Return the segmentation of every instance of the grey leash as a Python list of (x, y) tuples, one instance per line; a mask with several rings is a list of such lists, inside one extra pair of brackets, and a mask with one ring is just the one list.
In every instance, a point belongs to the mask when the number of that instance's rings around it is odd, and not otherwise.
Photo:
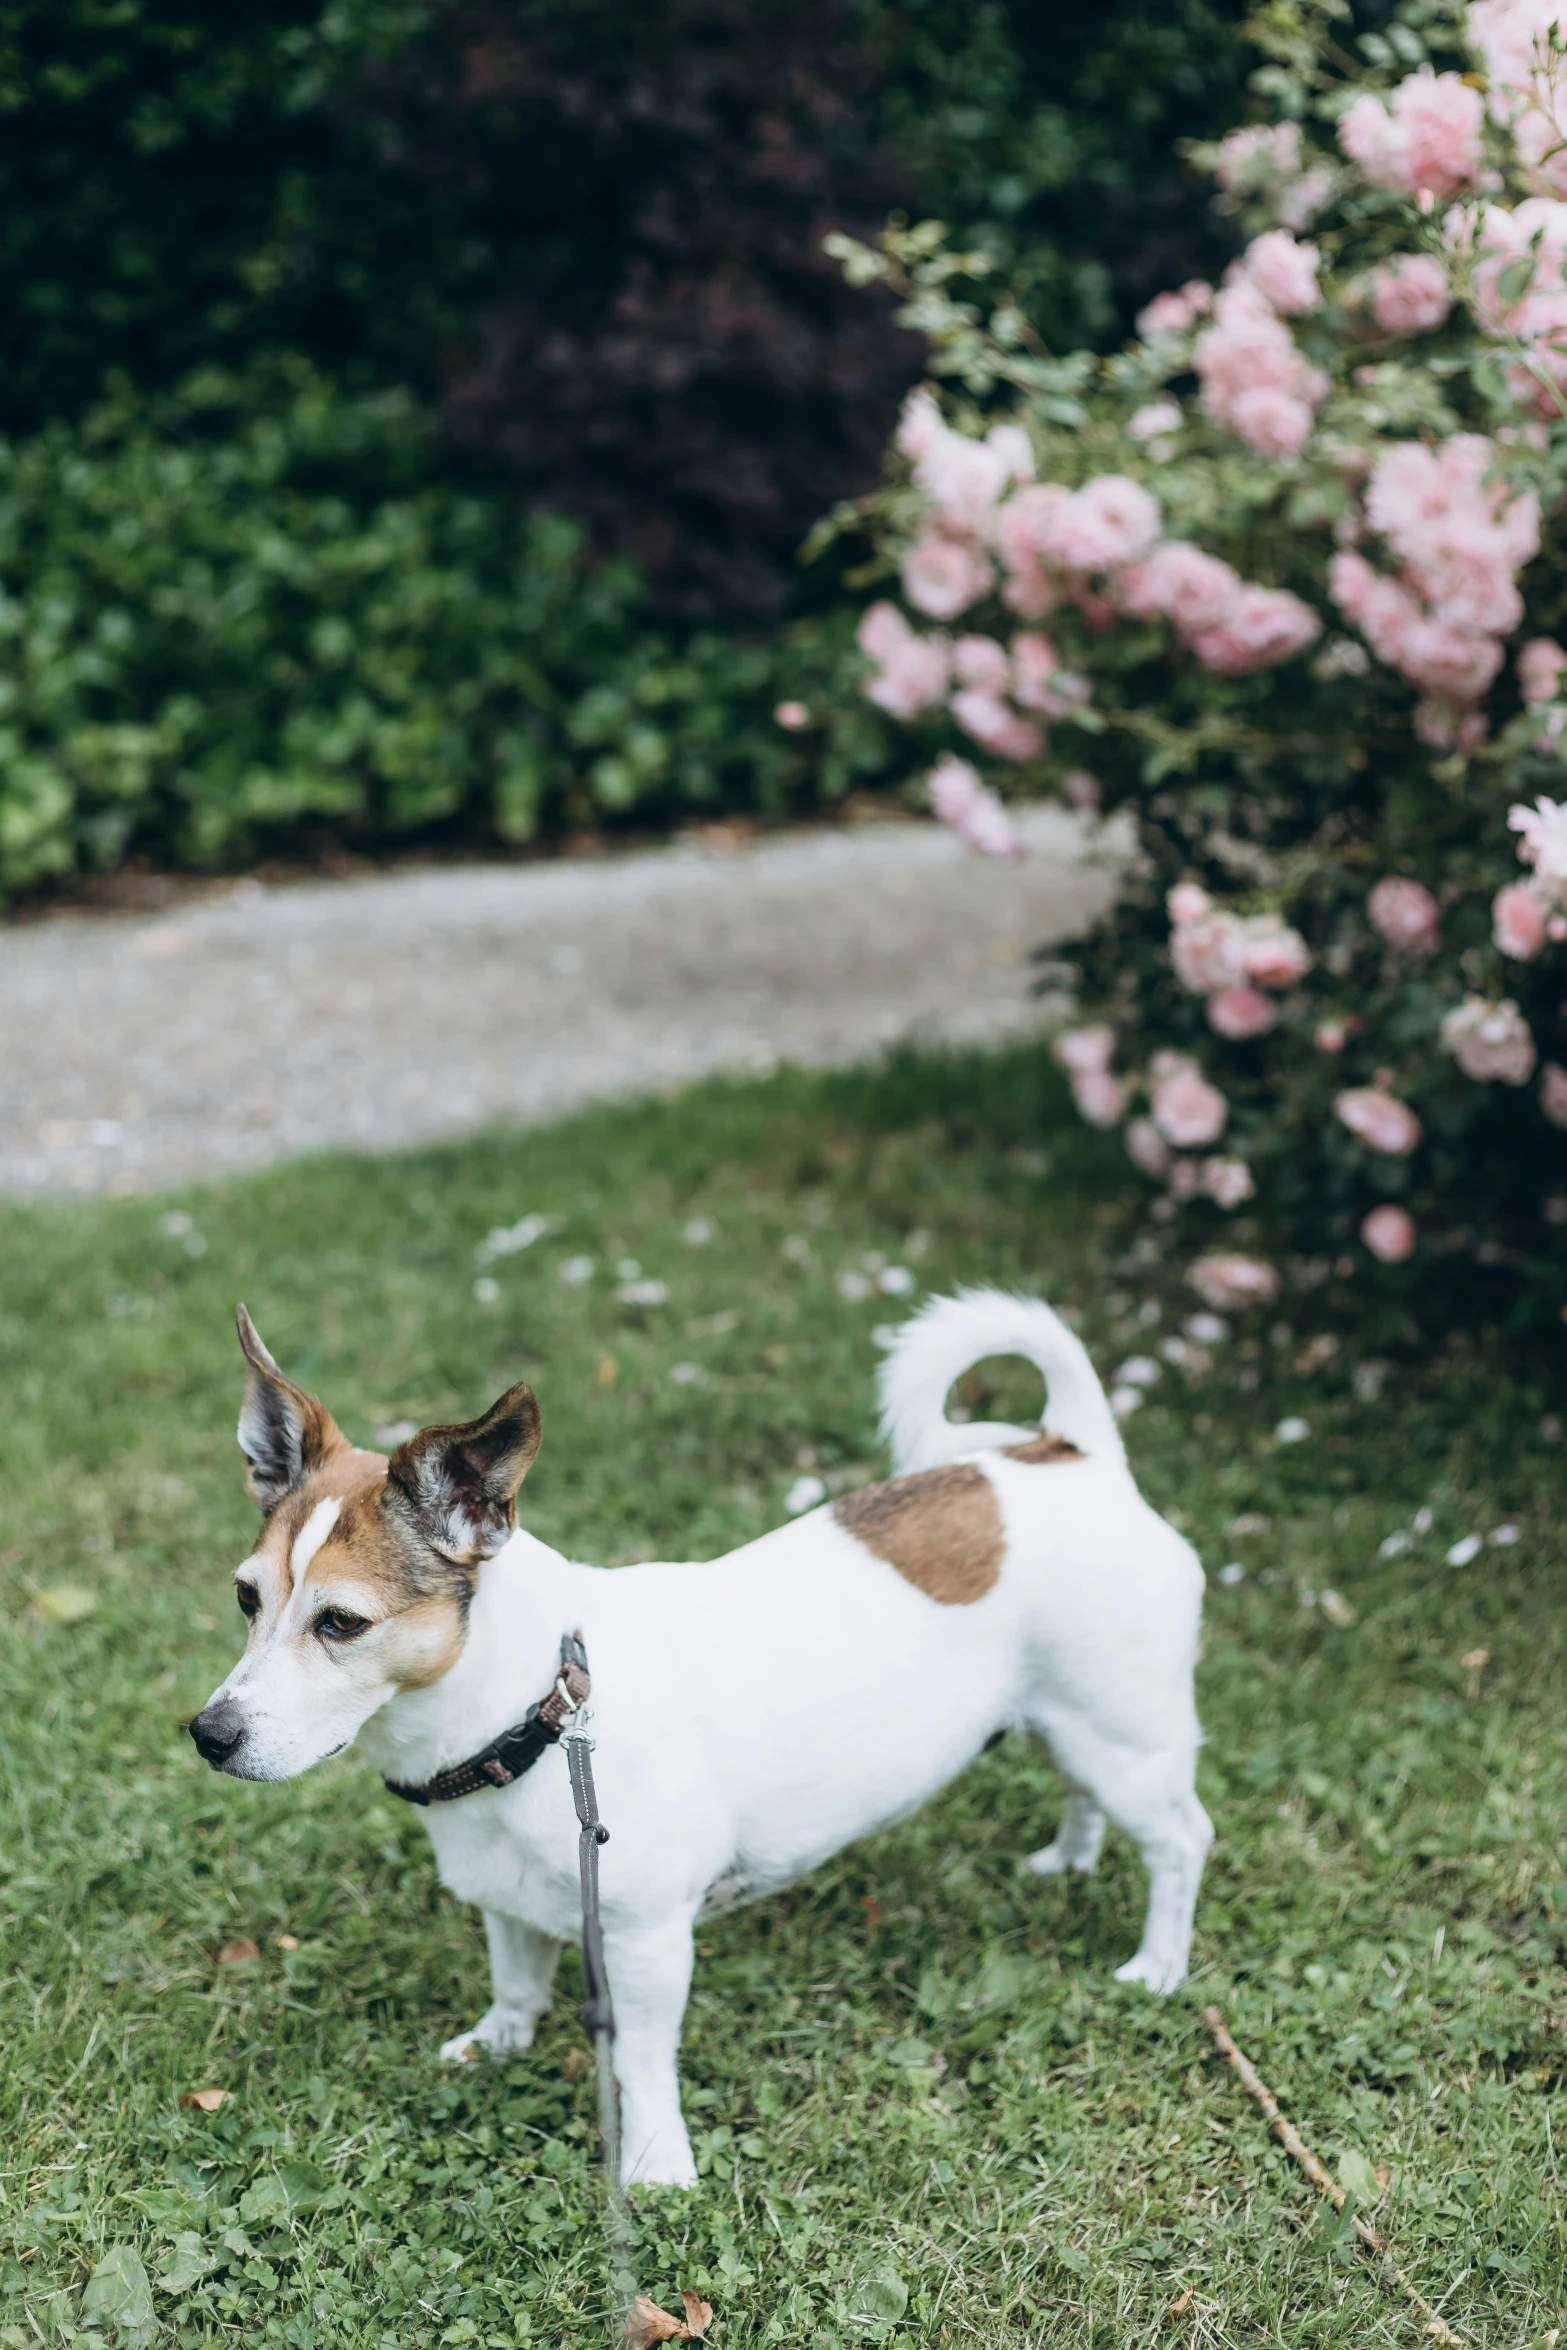
[[(584, 1986), (584, 2022), (595, 2050), (600, 2133), (607, 2205), (606, 2233), (617, 2316), (623, 2319), (636, 2293), (633, 2231), (628, 2203), (620, 2181), (620, 2136), (617, 2089), (613, 2066), (614, 2018), (604, 1958), (599, 1891), (599, 1850), (610, 1838), (599, 1817), (591, 1761), (593, 1743), (586, 1734), (587, 1708), (579, 1704), (562, 1730), (572, 1794), (579, 1823), (579, 1863), (582, 1911), (581, 1955)], [(562, 1642), (563, 1658), (569, 1645), (585, 1673), (588, 1667), (580, 1634)]]

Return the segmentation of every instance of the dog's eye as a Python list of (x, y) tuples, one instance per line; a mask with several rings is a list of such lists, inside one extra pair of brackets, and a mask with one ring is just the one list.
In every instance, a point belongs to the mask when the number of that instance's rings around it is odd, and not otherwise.
[(317, 1635), (325, 1639), (338, 1642), (354, 1639), (368, 1629), (370, 1620), (341, 1608), (327, 1608), (315, 1618), (313, 1628)]
[(254, 1619), (259, 1612), (262, 1604), (260, 1592), (255, 1585), (247, 1582), (238, 1582), (235, 1587), (239, 1607), (247, 1619)]

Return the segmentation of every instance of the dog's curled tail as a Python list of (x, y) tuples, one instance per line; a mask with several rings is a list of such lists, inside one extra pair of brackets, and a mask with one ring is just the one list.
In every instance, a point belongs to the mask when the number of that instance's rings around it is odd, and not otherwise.
[(1047, 1397), (1040, 1425), (1089, 1456), (1125, 1460), (1120, 1432), (1084, 1346), (1053, 1310), (1041, 1302), (986, 1287), (932, 1299), (898, 1332), (878, 1373), (881, 1430), (898, 1474), (935, 1467), (966, 1453), (1029, 1440), (1039, 1430), (998, 1423), (953, 1423), (946, 1418), (945, 1400), (952, 1382), (975, 1363), (991, 1356), (1018, 1355), (1036, 1365), (1046, 1381)]

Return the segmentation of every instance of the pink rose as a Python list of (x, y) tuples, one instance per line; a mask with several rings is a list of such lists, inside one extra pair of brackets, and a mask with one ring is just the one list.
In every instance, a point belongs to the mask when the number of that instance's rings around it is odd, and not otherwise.
[(1385, 940), (1404, 951), (1421, 956), (1429, 955), (1440, 943), (1440, 911), (1434, 896), (1417, 882), (1400, 876), (1387, 876), (1370, 893), (1366, 907), (1373, 926)]
[(811, 721), (808, 706), (797, 700), (784, 700), (775, 706), (773, 714), (775, 724), (787, 731), (799, 731), (807, 727)]
[(1540, 952), (1546, 940), (1546, 913), (1528, 884), (1516, 883), (1501, 888), (1493, 902), (1493, 940), (1500, 952), (1511, 959), (1531, 960)]
[(1383, 1263), (1401, 1263), (1408, 1259), (1416, 1246), (1416, 1228), (1408, 1212), (1398, 1205), (1383, 1204), (1369, 1212), (1360, 1225), (1360, 1237), (1370, 1253)]
[(987, 557), (972, 545), (927, 526), (904, 556), (901, 573), (905, 594), (916, 608), (937, 621), (954, 619), (986, 593), (993, 584), (993, 572)]
[(1338, 122), (1339, 145), (1373, 183), (1408, 197), (1426, 189), (1437, 197), (1449, 197), (1472, 185), (1480, 172), (1484, 107), (1481, 95), (1454, 72), (1434, 75), (1428, 65), (1396, 86), (1389, 105), (1369, 93), (1357, 98)]
[(1567, 1070), (1554, 1063), (1547, 1063), (1542, 1072), (1540, 1103), (1543, 1115), (1557, 1127), (1567, 1128)]
[(1217, 1140), (1227, 1123), (1228, 1105), (1225, 1096), (1203, 1078), (1198, 1068), (1188, 1057), (1170, 1051), (1156, 1055), (1151, 1066), (1151, 1107), (1153, 1119), (1164, 1137), (1178, 1148), (1202, 1147)]
[(1079, 1028), (1062, 1030), (1054, 1040), (1054, 1057), (1062, 1068), (1070, 1072), (1102, 1072), (1108, 1068), (1113, 1057), (1115, 1038), (1113, 1027), (1106, 1023), (1094, 1023)]
[(1256, 385), (1239, 391), (1229, 403), (1226, 420), (1234, 431), (1261, 455), (1280, 460), (1291, 460), (1301, 452), (1310, 436), (1314, 421), (1313, 405), (1297, 393), (1278, 386)]
[[(924, 637), (910, 627), (903, 614), (888, 601), (872, 603), (860, 621), (857, 640), (861, 650), (877, 665), (877, 672), (863, 687), (867, 698), (896, 718), (907, 722), (945, 696), (952, 662), (945, 637)], [(791, 723), (780, 716), (779, 724)]]
[(1125, 476), (1110, 474), (1094, 478), (1055, 508), (1046, 526), (1041, 551), (1046, 560), (1071, 573), (1087, 575), (1134, 561), (1146, 552), (1157, 534), (1160, 518), (1158, 505), (1145, 490)]
[(1212, 995), (1232, 986), (1241, 986), (1249, 976), (1243, 953), (1243, 926), (1239, 918), (1229, 911), (1214, 910), (1198, 921), (1176, 925), (1171, 936), (1171, 960), (1180, 983), (1194, 994)]
[(1537, 1054), (1533, 1037), (1516, 1003), (1509, 998), (1498, 1003), (1471, 997), (1444, 1016), (1439, 1033), (1440, 1041), (1464, 1073), (1478, 1082), (1496, 1080), (1516, 1087), (1526, 1083), (1536, 1067)]
[(1177, 291), (1168, 291), (1155, 296), (1138, 315), (1135, 323), (1139, 334), (1146, 339), (1163, 334), (1183, 334), (1212, 308), (1213, 288), (1205, 281), (1191, 280)]
[(1262, 1260), (1236, 1254), (1211, 1254), (1197, 1260), (1188, 1270), (1187, 1280), (1214, 1312), (1238, 1310), (1254, 1304), (1269, 1304), (1278, 1297), (1278, 1278), (1272, 1266)]
[(1039, 726), (1013, 712), (1007, 705), (974, 688), (964, 688), (952, 696), (949, 707), (954, 718), (981, 746), (999, 758), (1024, 759), (1038, 755), (1045, 740)]
[(1317, 307), (1320, 297), (1316, 280), (1320, 256), (1315, 245), (1298, 243), (1285, 229), (1273, 229), (1253, 239), (1236, 267), (1277, 312), (1287, 315), (1303, 314)]
[(1241, 959), (1246, 976), (1262, 987), (1282, 989), (1296, 984), (1313, 967), (1310, 952), (1301, 936), (1277, 915), (1265, 914), (1246, 918), (1240, 926)]
[(933, 812), (978, 853), (994, 856), (1012, 856), (1022, 854), (1022, 841), (996, 794), (984, 786), (976, 770), (966, 761), (945, 753), (930, 775), (928, 786)]
[(1171, 1162), (1171, 1153), (1168, 1145), (1151, 1118), (1142, 1115), (1131, 1120), (1126, 1127), (1124, 1138), (1127, 1151), (1134, 1164), (1145, 1174), (1157, 1180), (1168, 1172)]
[(1312, 644), (1322, 631), (1318, 615), (1291, 592), (1247, 585), (1242, 590), (1225, 619), (1214, 628), (1194, 633), (1189, 641), (1199, 660), (1211, 671), (1224, 676), (1244, 676), (1291, 659)]
[(1219, 991), (1208, 999), (1207, 1016), (1210, 1028), (1229, 1041), (1244, 1041), (1268, 1032), (1276, 1024), (1276, 1008), (1254, 987), (1231, 987)]
[(1107, 1070), (1073, 1071), (1069, 1080), (1074, 1102), (1080, 1114), (1088, 1123), (1102, 1128), (1114, 1125), (1124, 1116), (1127, 1105), (1126, 1091), (1120, 1080)]
[(1047, 716), (1066, 717), (1081, 708), (1090, 697), (1086, 681), (1061, 666), (1055, 647), (1046, 636), (1033, 632), (1019, 632), (1011, 642), (1011, 689), (1014, 699), (1024, 708), (1037, 710)]
[(1567, 665), (1567, 654), (1559, 644), (1548, 638), (1536, 638), (1520, 646), (1515, 657), (1521, 693), (1525, 702), (1531, 705), (1547, 704), (1557, 699), (1560, 674)]
[(1232, 1210), (1255, 1195), (1255, 1184), (1248, 1166), (1239, 1159), (1210, 1157), (1201, 1163), (1198, 1179), (1198, 1188), (1224, 1210)]
[(1184, 880), (1171, 888), (1167, 895), (1167, 911), (1173, 926), (1184, 927), (1200, 922), (1211, 911), (1211, 901), (1206, 892), (1194, 882)]
[(1521, 861), (1533, 867), (1541, 883), (1553, 893), (1567, 889), (1567, 801), (1559, 803), (1541, 795), (1531, 807), (1516, 803), (1509, 809), (1508, 828), (1519, 835), (1518, 855)]
[(1377, 1086), (1350, 1089), (1340, 1093), (1333, 1104), (1337, 1115), (1355, 1138), (1382, 1155), (1405, 1156), (1413, 1151), (1423, 1137), (1419, 1119), (1409, 1106)]
[(1005, 696), (1010, 685), (1010, 666), (1005, 649), (994, 639), (979, 635), (965, 635), (955, 640), (952, 649), (953, 673), (962, 685), (975, 688), (994, 697)]
[(1446, 272), (1433, 256), (1419, 254), (1395, 256), (1372, 274), (1369, 291), (1373, 317), (1385, 334), (1408, 335), (1430, 331), (1444, 323), (1452, 303)]
[(1236, 604), (1244, 584), (1229, 564), (1184, 541), (1166, 541), (1155, 547), (1145, 559), (1121, 572), (1115, 587), (1123, 609), (1135, 619), (1166, 615), (1183, 636), (1220, 625)]

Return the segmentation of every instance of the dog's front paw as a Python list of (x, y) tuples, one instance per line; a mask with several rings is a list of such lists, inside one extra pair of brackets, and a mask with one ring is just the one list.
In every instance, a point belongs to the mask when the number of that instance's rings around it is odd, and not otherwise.
[(1140, 1985), (1157, 1995), (1163, 1996), (1179, 1988), (1185, 1978), (1185, 1967), (1176, 1959), (1161, 1959), (1157, 1954), (1140, 1952), (1114, 1972), (1117, 1982)]
[(476, 2061), (485, 2056), (501, 2056), (524, 2052), (531, 2046), (534, 2034), (533, 2021), (507, 2017), (492, 2010), (471, 2030), (458, 2034), (440, 2047), (439, 2060), (443, 2063), (463, 2063)]
[(622, 2185), (627, 2187), (662, 2186), (690, 2189), (698, 2185), (698, 2176), (693, 2154), (684, 2127), (677, 2126), (654, 2132), (637, 2145), (628, 2135), (623, 2152), (621, 2170)]

